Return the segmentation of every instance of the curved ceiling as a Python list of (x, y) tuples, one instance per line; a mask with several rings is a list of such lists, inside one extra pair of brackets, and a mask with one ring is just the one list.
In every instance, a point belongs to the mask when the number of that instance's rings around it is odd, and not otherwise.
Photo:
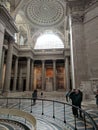
[(62, 0), (30, 0), (24, 4), (23, 9), (23, 10), (25, 13), (26, 18), (35, 26), (38, 27), (56, 26), (62, 23), (64, 19), (65, 9), (65, 4), (66, 3), (62, 2)]

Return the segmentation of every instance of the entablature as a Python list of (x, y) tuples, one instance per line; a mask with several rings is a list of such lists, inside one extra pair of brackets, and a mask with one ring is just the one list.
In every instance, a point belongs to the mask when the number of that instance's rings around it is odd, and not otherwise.
[(13, 19), (7, 10), (3, 5), (0, 5), (0, 20), (4, 23), (6, 32), (11, 36), (14, 37), (14, 34), (18, 32), (18, 30), (15, 24)]

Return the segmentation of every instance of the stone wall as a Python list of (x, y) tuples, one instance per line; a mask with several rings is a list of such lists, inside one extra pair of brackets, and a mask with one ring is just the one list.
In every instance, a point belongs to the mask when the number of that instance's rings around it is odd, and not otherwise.
[(89, 78), (98, 78), (98, 5), (96, 4), (97, 5), (93, 8), (91, 8), (86, 12), (85, 17), (84, 26), (84, 30), (86, 45), (87, 60), (88, 66), (88, 72)]
[(80, 88), (79, 88), (83, 93), (83, 99), (92, 99), (94, 94), (94, 91), (92, 86), (92, 82), (90, 81), (82, 81), (80, 85)]
[[(98, 78), (98, 2), (94, 3), (96, 4), (91, 5), (87, 8), (85, 10), (83, 9), (80, 10), (80, 9), (77, 4), (76, 7), (77, 7), (76, 9), (73, 5), (72, 8), (71, 17), (72, 27), (71, 25), (72, 31), (72, 39), (73, 53), (74, 69), (75, 85), (76, 89), (80, 85), (82, 81), (88, 81), (92, 79), (93, 78)], [(72, 58), (72, 55), (71, 56)]]

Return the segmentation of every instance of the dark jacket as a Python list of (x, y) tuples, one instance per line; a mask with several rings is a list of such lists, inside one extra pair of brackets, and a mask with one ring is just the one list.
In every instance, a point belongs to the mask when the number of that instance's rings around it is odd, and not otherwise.
[(36, 99), (37, 97), (37, 90), (34, 90), (33, 95), (32, 93), (32, 98)]
[(75, 94), (77, 93), (73, 92), (70, 94), (71, 101), (72, 99), (72, 104), (76, 106), (80, 106), (80, 105), (82, 101), (83, 95), (81, 91), (78, 92), (80, 93)]

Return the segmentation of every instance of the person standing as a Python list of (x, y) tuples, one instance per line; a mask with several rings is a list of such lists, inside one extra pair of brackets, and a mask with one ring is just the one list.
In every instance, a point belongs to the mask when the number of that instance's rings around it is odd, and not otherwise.
[(78, 111), (76, 107), (73, 107), (76, 106), (76, 98), (75, 89), (73, 89), (69, 96), (70, 100), (71, 98), (72, 104), (73, 105), (75, 105), (73, 106), (72, 107), (72, 111), (74, 116), (78, 116)]
[[(82, 91), (81, 91), (78, 89), (76, 89), (76, 93), (75, 91), (77, 98), (77, 107), (81, 109), (82, 99), (83, 101), (83, 95)], [(83, 111), (79, 110), (80, 117), (82, 118), (82, 112)]]
[(96, 98), (96, 103), (98, 109), (98, 90), (97, 90), (95, 98)]
[(33, 104), (35, 105), (36, 104), (37, 94), (37, 90), (34, 90), (33, 94), (32, 92)]
[(41, 92), (41, 99), (43, 96), (43, 92)]

